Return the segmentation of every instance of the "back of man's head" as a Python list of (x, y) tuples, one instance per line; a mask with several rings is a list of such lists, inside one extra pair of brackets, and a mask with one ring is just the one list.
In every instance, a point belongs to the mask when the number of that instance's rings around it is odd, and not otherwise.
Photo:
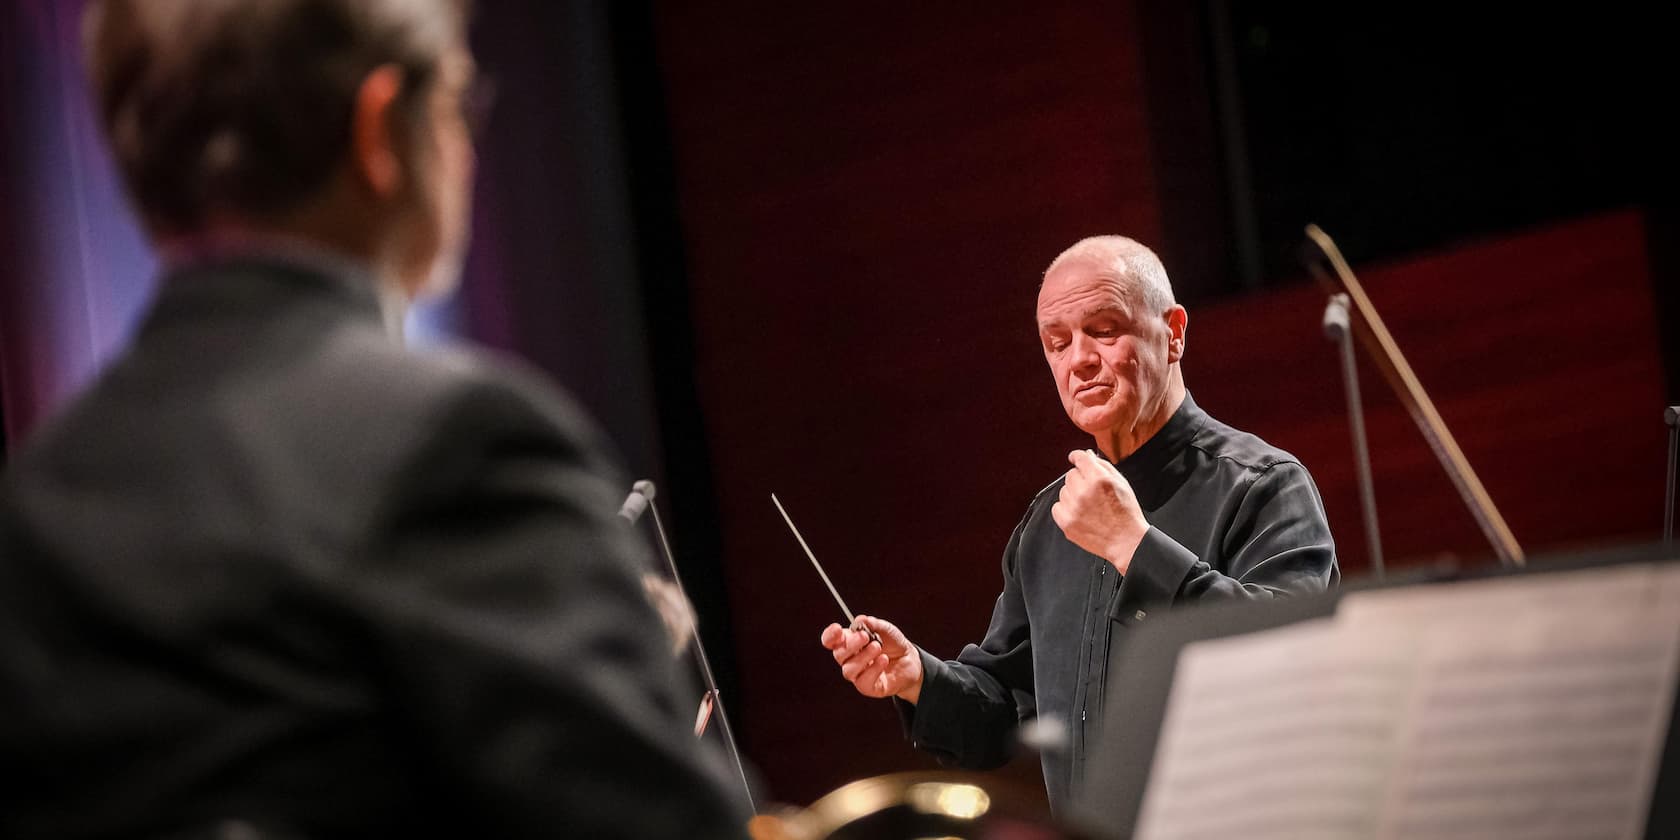
[(373, 68), (391, 64), (403, 71), (404, 109), (415, 112), (446, 51), (463, 37), (467, 0), (96, 0), (84, 20), (84, 46), (97, 102), (118, 165), (140, 215), (154, 234), (190, 234), (220, 214), (259, 220), (285, 214), (320, 193), (346, 156), (357, 88)]

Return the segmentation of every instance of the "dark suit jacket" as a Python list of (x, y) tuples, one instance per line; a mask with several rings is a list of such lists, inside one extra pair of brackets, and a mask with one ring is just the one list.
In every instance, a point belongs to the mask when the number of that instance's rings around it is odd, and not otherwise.
[(370, 282), (273, 261), (249, 260), (187, 270), (166, 280), (133, 345), (78, 402), (38, 433), (7, 470), (0, 537), (0, 837), (390, 836), (643, 838), (744, 836), (744, 818), (721, 764), (689, 734), (697, 692), (684, 691), (659, 620), (640, 588), (643, 546), (614, 514), (628, 486), (604, 463), (597, 435), (570, 402), (525, 373), (468, 356), (406, 352), (388, 339)]

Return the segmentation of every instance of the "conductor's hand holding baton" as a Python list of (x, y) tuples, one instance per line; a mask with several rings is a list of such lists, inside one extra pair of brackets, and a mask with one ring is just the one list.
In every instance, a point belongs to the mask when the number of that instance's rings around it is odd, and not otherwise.
[(841, 667), (841, 675), (863, 695), (876, 698), (897, 697), (913, 704), (917, 702), (923, 679), (923, 670), (918, 649), (911, 643), (897, 626), (885, 620), (860, 614), (849, 629), (835, 623), (825, 628), (821, 638), (823, 646), (831, 651), (835, 660)]
[(917, 703), (923, 678), (923, 671), (918, 650), (894, 624), (881, 619), (852, 613), (775, 494), (770, 494), (773, 502), (848, 621), (847, 627), (834, 622), (822, 632), (822, 644), (832, 652), (844, 678), (865, 696), (877, 698), (896, 696), (911, 703)]

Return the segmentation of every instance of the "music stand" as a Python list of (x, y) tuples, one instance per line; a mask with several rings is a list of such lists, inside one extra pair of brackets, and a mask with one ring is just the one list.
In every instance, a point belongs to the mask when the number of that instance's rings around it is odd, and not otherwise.
[[(1429, 570), (1386, 581), (1368, 581), (1329, 592), (1272, 602), (1223, 603), (1162, 611), (1148, 622), (1113, 631), (1108, 664), (1111, 688), (1098, 709), (1098, 724), (1083, 774), (1075, 780), (1073, 802), (1066, 819), (1090, 832), (1118, 838), (1132, 838), (1141, 811), (1180, 652), (1189, 643), (1262, 631), (1334, 615), (1341, 600), (1352, 592), (1558, 572), (1629, 563), (1674, 560), (1658, 546), (1634, 546), (1547, 559), (1524, 568), (1486, 567), (1465, 572)], [(1680, 714), (1680, 702), (1674, 703), (1648, 812), (1646, 838), (1680, 837)]]

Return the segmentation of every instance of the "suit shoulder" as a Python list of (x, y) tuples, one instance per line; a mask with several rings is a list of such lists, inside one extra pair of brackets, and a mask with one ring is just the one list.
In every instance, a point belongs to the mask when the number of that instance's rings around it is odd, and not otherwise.
[(332, 383), (337, 403), (365, 402), (412, 417), (437, 419), (447, 415), (465, 415), (483, 420), (499, 417), (507, 421), (519, 417), (544, 420), (571, 433), (592, 437), (596, 434), (573, 399), (527, 363), (493, 351), (461, 347), (414, 350), (395, 345), (381, 335), (362, 331), (347, 331), (322, 347), (321, 365), (330, 373), (312, 379)]
[(1299, 459), (1289, 452), (1273, 445), (1254, 434), (1237, 429), (1210, 416), (1193, 440), (1192, 445), (1210, 457), (1226, 461), (1255, 473), (1264, 473), (1280, 465), (1291, 465), (1305, 469)]
[(528, 365), (480, 349), (408, 349), (396, 344), (378, 330), (341, 330), (313, 347), (277, 381), (263, 382), (261, 399), (239, 402), (241, 415), (262, 414), (239, 424), (249, 432), (243, 436), (284, 457), (306, 457), (311, 474), (319, 473), (327, 485), (364, 487), (370, 493), (383, 494), (391, 482), (439, 487), (451, 480), (466, 480), (485, 458), (526, 457), (552, 458), (606, 474), (615, 473), (613, 448), (571, 398)]
[(487, 350), (461, 348), (412, 350), (392, 348), (361, 369), (358, 379), (380, 378), (374, 410), (404, 432), (381, 435), (389, 459), (381, 481), (391, 511), (429, 510), (452, 504), (465, 487), (546, 499), (562, 486), (569, 499), (586, 500), (590, 508), (608, 510), (617, 487), (624, 483), (618, 457), (607, 439), (571, 397), (530, 365)]

